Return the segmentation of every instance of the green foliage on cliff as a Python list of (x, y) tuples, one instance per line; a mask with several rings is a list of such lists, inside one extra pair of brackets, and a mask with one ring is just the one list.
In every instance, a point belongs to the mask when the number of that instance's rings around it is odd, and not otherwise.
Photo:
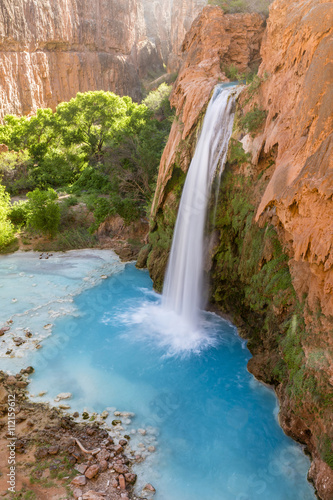
[(240, 124), (244, 130), (248, 133), (253, 133), (257, 131), (263, 124), (265, 119), (266, 119), (267, 113), (266, 111), (255, 106), (252, 110), (248, 111), (240, 120)]
[(268, 16), (269, 11), (268, 9), (270, 4), (273, 0), (209, 0), (208, 4), (212, 5), (216, 5), (220, 7), (227, 13), (237, 13), (254, 12), (258, 12)]

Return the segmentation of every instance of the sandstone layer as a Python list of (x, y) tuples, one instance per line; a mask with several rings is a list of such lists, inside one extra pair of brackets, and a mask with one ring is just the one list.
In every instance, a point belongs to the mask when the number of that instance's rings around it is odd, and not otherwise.
[(177, 119), (173, 124), (168, 142), (163, 154), (161, 161), (155, 196), (152, 208), (152, 216), (156, 214), (164, 199), (166, 185), (172, 176), (173, 168), (176, 162), (185, 173), (190, 163), (190, 157), (180, 153), (183, 143), (193, 131), (207, 105), (213, 89), (218, 82), (228, 81), (223, 69), (233, 65), (240, 71), (250, 70), (251, 65), (258, 62), (260, 45), (264, 30), (264, 22), (259, 14), (245, 14), (225, 15), (219, 7), (207, 6), (203, 10), (200, 16), (194, 21), (190, 30), (186, 36), (181, 48), (184, 61), (181, 68), (170, 99), (172, 105), (176, 110)]
[(262, 63), (259, 74), (265, 80), (261, 86), (257, 101), (268, 113), (263, 133), (255, 139), (254, 162), (258, 159), (260, 152), (266, 153), (277, 147), (276, 167), (259, 206), (257, 216), (269, 211), (274, 214), (275, 224), (282, 225), (292, 256), (291, 266), (294, 277), (294, 285), (300, 297), (307, 293), (310, 307), (314, 310), (318, 301), (324, 314), (328, 316), (333, 314), (333, 138), (333, 3), (321, 0), (291, 2), (287, 0), (278, 0), (271, 6), (267, 29), (262, 46)]
[(41, 2), (18, 0), (4, 0), (1, 7), (0, 18), (0, 74), (1, 116), (7, 113), (15, 113), (19, 115), (33, 113), (37, 107), (50, 107), (54, 109), (59, 102), (70, 99), (79, 91), (102, 89), (130, 95), (136, 99), (140, 97), (140, 90), (138, 74), (138, 47), (146, 42), (143, 10), (135, 0), (125, 0), (121, 2), (114, 0), (101, 1), (73, 0), (48, 0)]
[(6, 114), (28, 115), (34, 113), (38, 107), (48, 107), (55, 109), (58, 103), (68, 100), (80, 92), (92, 90), (109, 90), (121, 95), (129, 95), (137, 101), (141, 98), (141, 81), (153, 80), (164, 72), (170, 55), (177, 54), (185, 33), (206, 0), (183, 0), (179, 3), (171, 0), (105, 0), (46, 0), (42, 2), (31, 0), (2, 0), (0, 12), (0, 119)]

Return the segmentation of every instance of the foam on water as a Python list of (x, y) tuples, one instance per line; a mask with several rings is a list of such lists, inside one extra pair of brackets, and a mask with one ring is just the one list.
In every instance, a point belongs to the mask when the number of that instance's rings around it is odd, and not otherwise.
[[(11, 255), (0, 256), (0, 328), (10, 323), (10, 331), (0, 341), (0, 357), (4, 358), (8, 349), (12, 349), (12, 355), (23, 358), (27, 350), (35, 349), (40, 342), (52, 333), (52, 327), (56, 319), (63, 316), (77, 316), (77, 309), (74, 303), (74, 297), (84, 291), (99, 284), (103, 278), (119, 272), (125, 268), (114, 251), (88, 250), (82, 250), (63, 253), (55, 253), (46, 259), (46, 253), (42, 259), (39, 252), (17, 252)], [(17, 349), (13, 341), (14, 337), (21, 337), (26, 341)], [(29, 339), (25, 335), (26, 330), (33, 334)]]
[[(115, 317), (110, 314), (106, 314), (102, 321), (106, 324), (121, 325), (126, 325), (128, 331), (124, 334), (124, 338), (131, 342), (145, 342), (153, 349), (157, 348), (161, 350), (165, 351), (165, 356), (188, 356), (194, 353), (198, 354), (207, 349), (218, 346), (219, 342), (217, 329), (212, 328), (211, 322), (207, 321), (203, 313), (199, 323), (195, 329), (180, 315), (173, 311), (167, 310), (161, 306), (161, 297), (155, 293), (148, 293), (149, 300), (144, 301), (136, 307), (129, 307), (128, 310)], [(143, 289), (142, 292), (147, 293)], [(150, 302), (154, 299), (154, 303)]]

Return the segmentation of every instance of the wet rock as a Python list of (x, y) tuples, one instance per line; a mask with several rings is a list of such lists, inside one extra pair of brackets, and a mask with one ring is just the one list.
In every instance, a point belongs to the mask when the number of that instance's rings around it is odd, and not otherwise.
[(55, 402), (59, 402), (61, 400), (69, 399), (73, 396), (72, 395), (71, 393), (62, 393), (58, 394), (54, 400)]
[(87, 482), (85, 475), (79, 475), (81, 476), (76, 476), (71, 482), (72, 485), (75, 486), (85, 486)]
[(59, 407), (61, 409), (66, 410), (71, 408), (71, 406), (67, 404), (60, 404)]
[(150, 446), (147, 448), (150, 453), (151, 451), (151, 453), (156, 451), (156, 450), (155, 446)]
[(127, 483), (132, 484), (134, 484), (136, 482), (137, 476), (136, 474), (131, 473), (127, 472), (129, 473), (125, 473), (125, 478)]
[(33, 336), (32, 332), (28, 331), (26, 332), (25, 333), (25, 337), (30, 338)]
[(18, 347), (26, 342), (23, 338), (19, 337), (15, 337), (14, 336), (13, 341), (17, 347)]
[(125, 439), (121, 439), (120, 438), (119, 443), (121, 446), (126, 446), (127, 445), (127, 441)]
[(79, 417), (79, 413), (78, 412), (74, 412), (73, 415), (74, 418), (78, 418)]
[(109, 412), (105, 410), (101, 413), (100, 417), (101, 415), (101, 418), (105, 419), (109, 416)]
[(126, 482), (125, 477), (121, 474), (120, 473), (118, 480), (119, 478), (119, 485), (122, 490), (125, 490), (126, 488)]
[(143, 489), (145, 491), (156, 492), (156, 490), (149, 482), (148, 485), (147, 483)]
[(138, 432), (143, 436), (145, 436), (147, 433), (145, 429), (138, 429)]
[(119, 425), (122, 423), (121, 420), (118, 420), (116, 419), (112, 421), (112, 425), (114, 426)]
[(89, 419), (89, 413), (87, 412), (83, 412), (82, 414), (82, 418), (85, 420)]
[(6, 379), (8, 380), (6, 381), (8, 385), (16, 385), (17, 383), (17, 381), (15, 377), (14, 376), (10, 376)]
[(12, 349), (8, 349), (7, 348), (6, 355), (10, 355), (12, 353)]
[(86, 478), (91, 479), (98, 475), (100, 471), (99, 465), (95, 464), (94, 464), (89, 467), (88, 468), (85, 473)]

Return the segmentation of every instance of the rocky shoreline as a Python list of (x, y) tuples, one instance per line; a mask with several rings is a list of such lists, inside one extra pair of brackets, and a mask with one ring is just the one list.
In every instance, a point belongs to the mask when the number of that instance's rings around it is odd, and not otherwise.
[[(153, 496), (155, 489), (150, 483), (145, 486), (139, 496), (133, 492), (137, 477), (132, 470), (133, 465), (144, 460), (144, 456), (137, 454), (130, 446), (130, 435), (120, 435), (121, 421), (133, 415), (125, 412), (115, 412), (114, 429), (107, 430), (105, 422), (108, 412), (104, 412), (97, 418), (85, 411), (81, 416), (76, 412), (71, 415), (59, 408), (52, 407), (48, 404), (31, 402), (28, 397), (29, 375), (35, 370), (30, 366), (14, 376), (0, 371), (0, 442), (1, 446), (0, 459), (1, 468), (0, 483), (0, 497), (5, 498), (25, 498), (41, 500), (62, 499), (95, 500), (99, 499), (112, 500), (147, 500)], [(13, 448), (14, 469), (10, 469), (11, 452), (9, 446), (12, 442)], [(13, 479), (14, 487), (6, 481)]]

